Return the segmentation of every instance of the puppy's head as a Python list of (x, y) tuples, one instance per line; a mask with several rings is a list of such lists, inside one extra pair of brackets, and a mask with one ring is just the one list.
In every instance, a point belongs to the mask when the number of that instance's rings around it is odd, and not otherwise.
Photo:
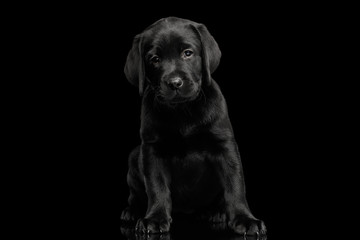
[(140, 96), (142, 95), (146, 86), (155, 92), (156, 99), (162, 102), (171, 103), (177, 103), (190, 101), (196, 99), (200, 91), (202, 84), (211, 84), (211, 73), (215, 71), (220, 61), (221, 53), (217, 44), (204, 25), (187, 20), (172, 17), (161, 19), (150, 26), (143, 32), (135, 37), (125, 65), (125, 74), (128, 80), (133, 84), (139, 87)]

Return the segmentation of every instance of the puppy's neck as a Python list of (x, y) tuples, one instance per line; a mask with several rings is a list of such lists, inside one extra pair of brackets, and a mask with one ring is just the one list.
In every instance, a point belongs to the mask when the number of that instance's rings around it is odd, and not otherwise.
[(143, 113), (152, 115), (161, 122), (173, 121), (186, 124), (191, 124), (196, 122), (205, 124), (227, 115), (227, 109), (224, 97), (215, 81), (212, 81), (211, 85), (204, 86), (203, 85), (198, 95), (194, 100), (181, 103), (172, 104), (160, 101), (157, 100), (154, 92), (151, 88), (147, 88), (143, 97)]

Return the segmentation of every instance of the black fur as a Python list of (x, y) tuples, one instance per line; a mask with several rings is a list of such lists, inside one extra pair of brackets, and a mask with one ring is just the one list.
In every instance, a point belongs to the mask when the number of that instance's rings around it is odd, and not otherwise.
[(129, 206), (122, 212), (121, 219), (137, 221), (137, 231), (156, 233), (169, 231), (172, 220), (171, 215), (173, 211), (194, 212), (204, 215), (209, 222), (222, 224), (225, 228), (241, 234), (253, 235), (257, 233), (265, 234), (266, 230), (263, 222), (255, 218), (250, 211), (245, 196), (245, 187), (240, 156), (228, 115), (226, 103), (218, 85), (211, 77), (219, 63), (221, 55), (218, 45), (205, 26), (188, 20), (170, 17), (158, 21), (136, 36), (126, 62), (125, 73), (130, 82), (139, 87), (139, 91), (142, 96), (141, 123), (140, 135), (142, 142), (130, 155), (129, 160), (128, 184), (130, 189)]

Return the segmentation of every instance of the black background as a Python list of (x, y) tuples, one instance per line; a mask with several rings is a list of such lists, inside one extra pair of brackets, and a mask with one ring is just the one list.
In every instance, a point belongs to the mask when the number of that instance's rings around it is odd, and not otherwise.
[(303, 227), (311, 225), (319, 212), (309, 210), (321, 205), (315, 196), (324, 190), (324, 182), (312, 180), (319, 174), (324, 152), (323, 139), (328, 137), (326, 122), (322, 115), (328, 111), (328, 99), (323, 94), (328, 85), (321, 76), (325, 70), (324, 61), (328, 56), (326, 49), (328, 45), (326, 38), (330, 20), (318, 12), (325, 11), (313, 6), (262, 5), (249, 7), (240, 5), (228, 6), (179, 6), (174, 4), (167, 9), (133, 6), (122, 7), (114, 6), (83, 5), (50, 10), (38, 16), (34, 15), (35, 22), (27, 23), (30, 30), (25, 36), (37, 44), (28, 51), (40, 59), (41, 66), (35, 63), (35, 71), (40, 70), (40, 75), (35, 82), (41, 93), (37, 96), (41, 114), (40, 125), (43, 130), (40, 135), (43, 139), (44, 156), (53, 158), (51, 175), (55, 175), (56, 181), (52, 186), (59, 210), (68, 212), (73, 229), (80, 222), (90, 222), (98, 228), (117, 224), (121, 211), (126, 205), (128, 193), (126, 178), (128, 153), (139, 143), (140, 101), (138, 90), (127, 81), (122, 70), (134, 36), (161, 17), (176, 16), (205, 24), (218, 43), (222, 53), (221, 63), (212, 76), (220, 86), (227, 102), (230, 116), (243, 163), (249, 205), (254, 215), (266, 222), (270, 236), (277, 240), (281, 236), (298, 236), (309, 233)]

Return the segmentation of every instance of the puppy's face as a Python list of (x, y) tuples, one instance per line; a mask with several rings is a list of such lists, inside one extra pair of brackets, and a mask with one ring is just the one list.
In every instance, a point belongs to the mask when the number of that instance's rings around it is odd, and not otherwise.
[(190, 101), (196, 99), (201, 89), (202, 70), (201, 43), (195, 32), (191, 28), (182, 27), (177, 29), (163, 28), (159, 31), (154, 32), (152, 36), (147, 37), (144, 46), (146, 80), (155, 92), (156, 98), (159, 101), (169, 103), (178, 103)]
[(142, 95), (146, 89), (153, 92), (157, 100), (161, 102), (173, 104), (191, 101), (197, 98), (201, 90), (201, 85), (211, 85), (211, 74), (217, 67), (220, 61), (221, 53), (217, 44), (204, 25), (189, 20), (172, 17), (161, 19), (160, 20), (151, 25), (141, 33), (134, 38), (133, 45), (128, 55), (124, 70), (126, 76), (129, 81), (136, 86), (138, 86), (140, 95)]

